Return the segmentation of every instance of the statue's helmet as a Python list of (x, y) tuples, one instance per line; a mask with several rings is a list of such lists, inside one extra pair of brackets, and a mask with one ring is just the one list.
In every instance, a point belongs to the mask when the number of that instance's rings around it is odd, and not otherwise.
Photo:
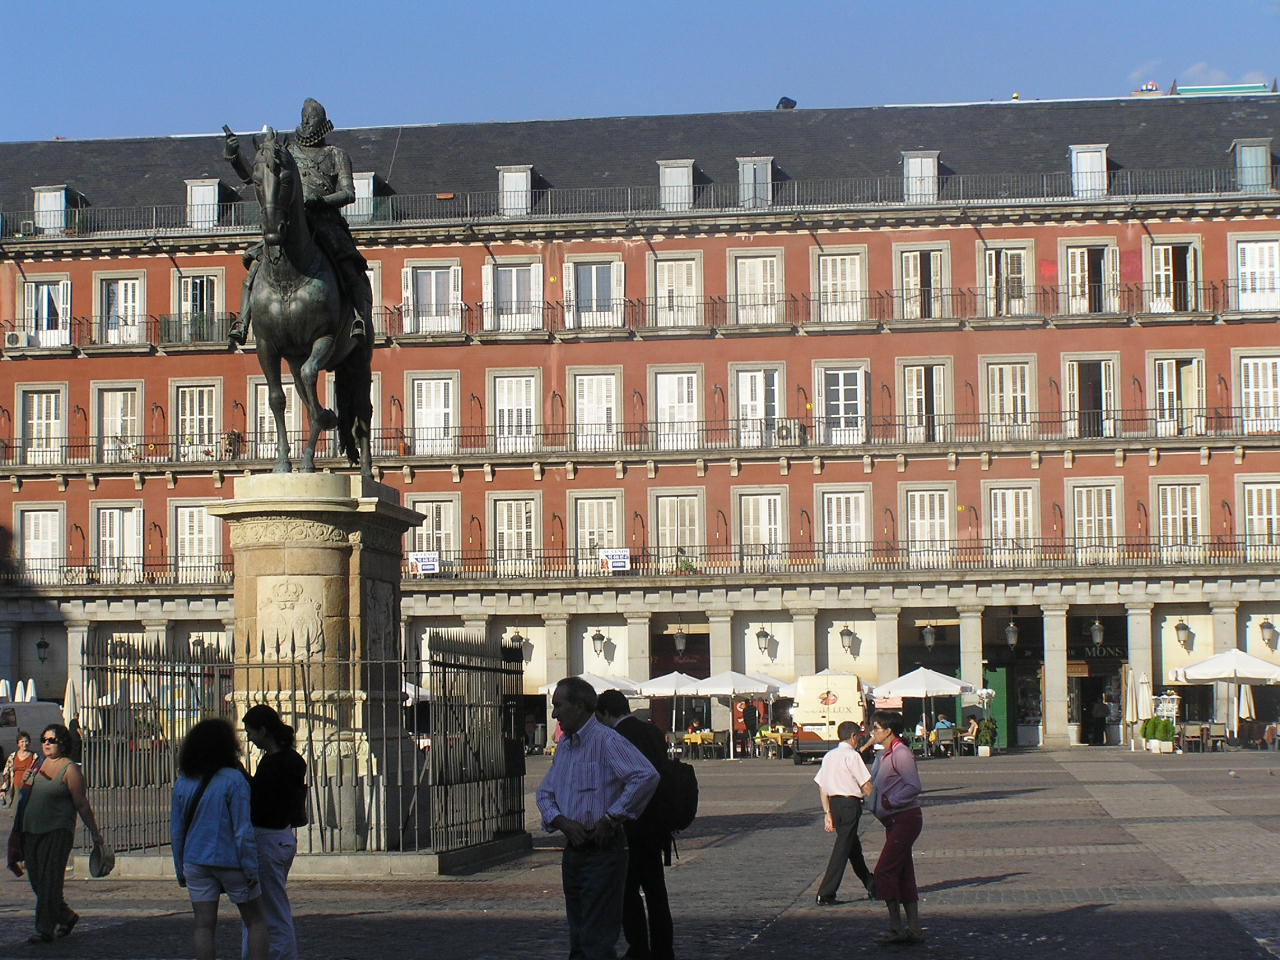
[(324, 108), (316, 99), (308, 98), (304, 103), (301, 116), (301, 122), (295, 132), (295, 141), (305, 147), (319, 145), (333, 128), (333, 124), (328, 119)]

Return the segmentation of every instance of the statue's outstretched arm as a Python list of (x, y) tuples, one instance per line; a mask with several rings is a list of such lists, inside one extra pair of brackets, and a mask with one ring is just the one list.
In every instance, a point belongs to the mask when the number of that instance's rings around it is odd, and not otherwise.
[(225, 123), (223, 129), (225, 137), (224, 150), (224, 157), (230, 164), (242, 183), (249, 184), (252, 180), (252, 173), (240, 154), (238, 138)]

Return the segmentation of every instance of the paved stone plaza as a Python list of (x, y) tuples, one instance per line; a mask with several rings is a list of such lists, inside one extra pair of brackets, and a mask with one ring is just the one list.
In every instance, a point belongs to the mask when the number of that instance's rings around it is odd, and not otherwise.
[[(916, 851), (927, 943), (921, 947), (877, 947), (873, 937), (885, 927), (883, 908), (863, 900), (816, 908), (813, 896), (829, 849), (810, 767), (763, 760), (700, 762), (697, 767), (702, 788), (701, 817), (681, 842), (681, 860), (668, 874), (681, 958), (818, 958), (909, 953), (946, 958), (1139, 957), (1227, 960), (1280, 957), (1280, 754), (1252, 752), (1159, 757), (1100, 747), (1066, 751), (929, 761), (920, 766), (926, 791), (925, 827)], [(306, 960), (430, 958), (434, 960), (559, 960), (568, 954), (555, 843), (536, 827), (532, 795), (547, 761), (530, 762), (528, 806), (536, 850), (520, 861), (465, 878), (409, 883), (303, 882), (292, 887), (302, 955)], [(84, 917), (72, 938), (45, 946), (27, 946), (32, 898), (26, 883), (7, 876), (0, 888), (0, 960), (9, 957), (92, 958), (174, 958), (191, 956), (189, 910), (183, 890), (163, 882), (73, 881), (67, 899)], [(238, 931), (226, 901), (219, 956), (238, 957)], [(862, 830), (868, 860), (874, 862), (883, 831), (872, 821)], [(855, 896), (857, 883), (847, 875), (841, 895)]]

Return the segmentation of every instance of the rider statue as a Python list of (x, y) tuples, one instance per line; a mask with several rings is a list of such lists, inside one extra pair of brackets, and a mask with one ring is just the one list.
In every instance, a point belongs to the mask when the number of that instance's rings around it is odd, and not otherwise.
[[(367, 272), (367, 262), (357, 248), (341, 208), (353, 202), (355, 195), (350, 158), (342, 148), (326, 144), (325, 138), (333, 128), (322, 105), (309, 97), (303, 104), (301, 121), (287, 147), (297, 166), (302, 183), (308, 221), (317, 242), (331, 260), (343, 291), (354, 307), (351, 335), (353, 339), (366, 337), (371, 322), (372, 294)], [(259, 268), (263, 245), (260, 240), (242, 256), (248, 272), (244, 285), (241, 311), (228, 332), (229, 339), (242, 345), (246, 342), (250, 321), (250, 292)], [(243, 183), (251, 183), (251, 169), (240, 155), (238, 138), (228, 131), (223, 154)]]

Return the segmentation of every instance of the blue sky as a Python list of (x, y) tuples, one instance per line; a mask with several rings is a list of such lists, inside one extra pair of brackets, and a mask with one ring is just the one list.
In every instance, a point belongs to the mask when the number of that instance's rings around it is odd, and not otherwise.
[[(483, 3), (382, 0), (208, 4), (143, 0), (9, 0), (5, 5), (7, 94), (0, 106), (0, 140), (165, 135), (295, 124), (303, 97), (316, 96), (339, 126), (510, 120), (769, 109), (785, 94), (807, 107), (1006, 99), (1016, 90), (1024, 100), (1125, 95), (1142, 81), (1201, 83), (1271, 80), (1280, 70), (1280, 0), (1159, 0), (1031, 2), (907, 3), (820, 0), (709, 2), (670, 0), (576, 2), (493, 0)], [(268, 70), (284, 73), (274, 84), (261, 79)]]

